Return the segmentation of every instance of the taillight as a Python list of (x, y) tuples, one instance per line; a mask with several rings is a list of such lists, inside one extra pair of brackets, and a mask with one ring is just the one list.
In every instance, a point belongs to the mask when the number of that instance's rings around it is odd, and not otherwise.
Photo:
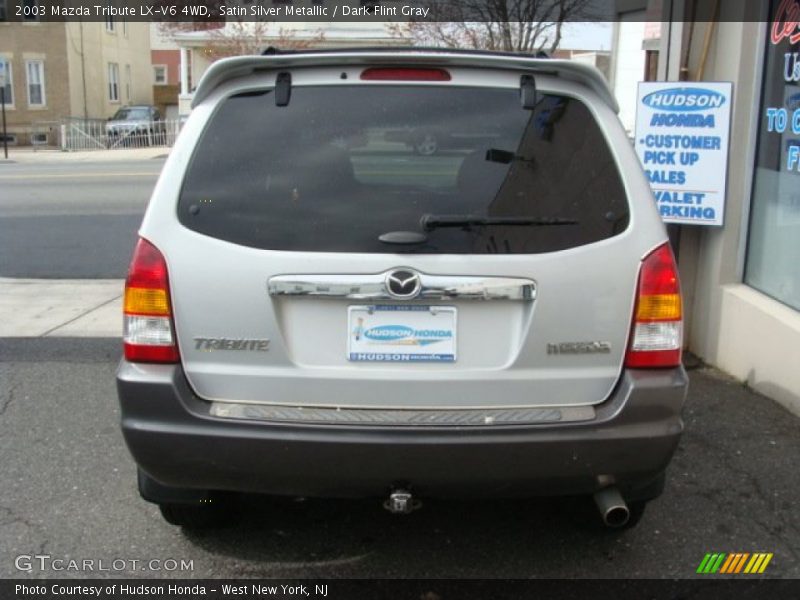
[(647, 368), (674, 367), (680, 365), (682, 348), (682, 303), (678, 272), (674, 257), (668, 243), (653, 250), (642, 262), (639, 277), (637, 295), (633, 319), (633, 329), (625, 363), (629, 368)]
[(173, 363), (179, 360), (178, 348), (175, 340), (169, 294), (167, 266), (163, 256), (156, 247), (146, 240), (139, 239), (134, 252), (126, 282), (124, 298), (124, 326), (123, 331), (124, 355), (127, 360), (134, 362), (146, 362)]
[(447, 70), (439, 68), (401, 68), (375, 67), (366, 69), (361, 73), (360, 80), (401, 81), (451, 81), (451, 76)]

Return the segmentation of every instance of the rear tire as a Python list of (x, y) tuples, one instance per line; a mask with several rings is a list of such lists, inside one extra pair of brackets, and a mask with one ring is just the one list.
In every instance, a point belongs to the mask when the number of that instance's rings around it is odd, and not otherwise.
[(644, 514), (647, 503), (646, 501), (639, 500), (637, 501), (628, 502), (629, 515), (629, 519), (624, 525), (617, 527), (610, 527), (604, 526), (608, 530), (612, 532), (615, 531), (623, 531), (633, 529), (641, 520)]
[(169, 503), (159, 504), (159, 508), (163, 517), (168, 523), (189, 530), (202, 530), (223, 528), (233, 525), (238, 519), (238, 513), (229, 501), (224, 503), (213, 503), (198, 505), (179, 504)]

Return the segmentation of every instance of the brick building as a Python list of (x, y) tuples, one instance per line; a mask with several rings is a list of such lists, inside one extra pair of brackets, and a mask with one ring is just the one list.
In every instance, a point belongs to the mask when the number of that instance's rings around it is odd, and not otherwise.
[(110, 19), (103, 22), (41, 22), (35, 19), (13, 21), (10, 15), (0, 13), (0, 58), (7, 76), (5, 91), (9, 143), (14, 144), (47, 143), (50, 130), (64, 119), (105, 119), (125, 104), (152, 104), (152, 80), (149, 46), (149, 25)]

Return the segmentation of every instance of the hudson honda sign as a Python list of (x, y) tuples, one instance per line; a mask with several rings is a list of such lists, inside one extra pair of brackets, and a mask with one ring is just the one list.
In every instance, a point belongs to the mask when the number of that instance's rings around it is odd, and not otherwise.
[(665, 222), (708, 225), (722, 225), (723, 221), (730, 123), (732, 83), (647, 82), (639, 84), (635, 146), (649, 180), (661, 215)]
[(662, 90), (651, 93), (643, 98), (642, 102), (649, 107), (657, 110), (678, 111), (703, 111), (718, 108), (725, 104), (726, 99), (723, 94), (711, 90), (700, 88), (687, 88), (683, 87)]

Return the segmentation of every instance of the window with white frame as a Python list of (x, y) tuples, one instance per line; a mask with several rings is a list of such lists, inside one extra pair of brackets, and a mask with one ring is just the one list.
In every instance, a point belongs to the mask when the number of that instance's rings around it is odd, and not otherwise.
[(131, 96), (132, 80), (131, 67), (130, 65), (125, 65), (125, 93), (126, 101), (130, 102)]
[(0, 57), (0, 64), (2, 64), (2, 69), (5, 74), (5, 102), (7, 106), (14, 106), (14, 98), (13, 77), (11, 61), (6, 58)]
[(153, 69), (154, 85), (166, 85), (168, 82), (168, 69), (167, 65), (153, 65)]
[(110, 102), (119, 102), (119, 65), (116, 63), (108, 63), (108, 97)]
[(29, 106), (43, 106), (46, 104), (45, 87), (44, 64), (42, 60), (28, 60), (26, 63), (27, 89), (28, 93), (28, 102)]

